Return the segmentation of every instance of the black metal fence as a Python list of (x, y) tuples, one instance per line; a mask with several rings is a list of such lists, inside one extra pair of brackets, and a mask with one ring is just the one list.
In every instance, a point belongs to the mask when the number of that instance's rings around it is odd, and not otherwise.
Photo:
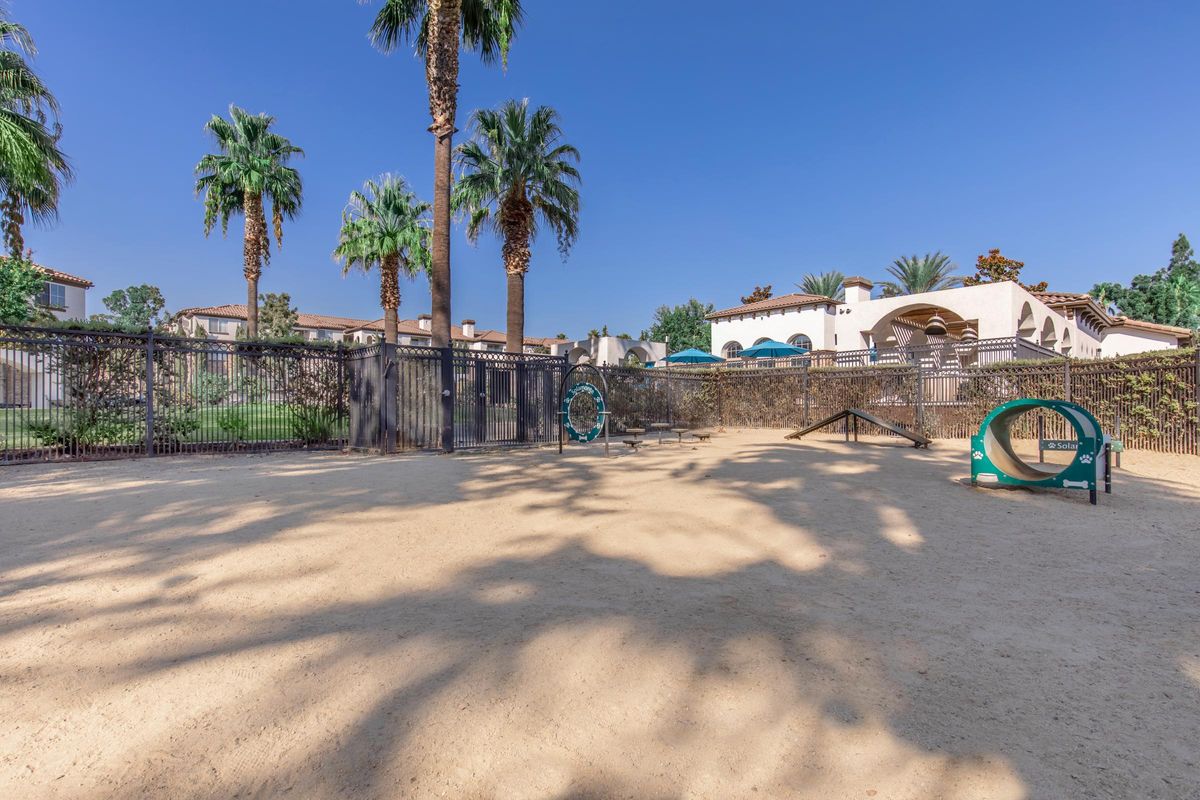
[[(558, 357), (387, 345), (360, 347), (227, 342), (141, 334), (7, 327), (0, 330), (0, 463), (192, 453), (348, 447), (384, 451), (548, 443), (557, 440), (557, 390), (568, 364)], [(695, 369), (604, 368), (613, 432), (660, 422), (691, 428), (718, 426), (798, 428), (848, 407), (863, 409), (935, 438), (967, 438), (993, 406), (1020, 397), (1076, 400), (1094, 413), (1106, 430), (1131, 447), (1200, 455), (1200, 361), (1195, 350), (1097, 362), (1056, 359), (928, 367), (924, 362), (851, 368)], [(1033, 417), (1015, 428), (1017, 436), (1035, 436)], [(1043, 421), (1049, 435), (1065, 434), (1053, 416)]]
[(340, 447), (345, 443), (348, 427), (344, 350), (336, 348), (239, 342), (221, 342), (156, 335), (7, 327), (0, 331), (0, 462), (42, 461), (69, 458), (113, 458), (170, 453), (248, 451), (311, 447)]

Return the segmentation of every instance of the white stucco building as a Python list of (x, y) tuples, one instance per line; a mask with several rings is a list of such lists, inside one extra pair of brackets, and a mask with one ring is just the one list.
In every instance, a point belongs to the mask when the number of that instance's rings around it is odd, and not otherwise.
[(48, 267), (35, 265), (46, 277), (47, 281), (43, 291), (33, 300), (39, 307), (48, 311), (59, 320), (83, 320), (87, 319), (86, 292), (95, 285), (89, 280)]
[(574, 341), (566, 340), (551, 340), (550, 353), (557, 356), (565, 356), (570, 364), (575, 364), (584, 359), (596, 366), (612, 366), (647, 365), (663, 359), (668, 355), (666, 343), (611, 336), (599, 336)]
[(845, 301), (795, 293), (718, 311), (708, 316), (712, 332), (712, 352), (726, 358), (736, 358), (742, 350), (769, 338), (814, 350), (840, 354), (869, 353), (871, 362), (881, 353), (929, 345), (969, 341), (1001, 343), (1005, 339), (1030, 352), (1048, 351), (1080, 358), (1120, 355), (1184, 346), (1192, 340), (1190, 330), (1143, 322), (1112, 315), (1088, 295), (1056, 292), (1034, 293), (1011, 281), (916, 294), (871, 299), (872, 282), (854, 276), (845, 280)]

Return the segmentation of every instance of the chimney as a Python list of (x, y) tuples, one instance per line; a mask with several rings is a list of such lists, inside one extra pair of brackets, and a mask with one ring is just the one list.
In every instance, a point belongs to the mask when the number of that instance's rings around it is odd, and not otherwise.
[(873, 283), (867, 279), (862, 277), (846, 277), (843, 282), (845, 297), (845, 304), (852, 304), (864, 302), (871, 300), (871, 291), (873, 287)]
[(464, 319), (461, 324), (464, 338), (471, 339), (475, 338), (476, 334), (476, 324), (474, 319)]
[(419, 314), (417, 318), (417, 322), (420, 329), (424, 331), (431, 331), (431, 320), (432, 318), (430, 314)]

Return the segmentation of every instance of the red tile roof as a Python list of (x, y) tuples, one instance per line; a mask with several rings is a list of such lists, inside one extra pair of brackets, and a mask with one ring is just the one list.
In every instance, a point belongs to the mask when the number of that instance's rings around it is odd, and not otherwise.
[[(49, 267), (35, 263), (34, 267), (43, 272), (48, 280), (55, 282), (87, 289), (95, 286), (90, 280)], [(8, 256), (0, 256), (0, 260), (7, 260)]]
[(1175, 335), (1182, 340), (1188, 340), (1192, 338), (1193, 332), (1187, 328), (1137, 320), (1123, 316), (1113, 317), (1112, 327), (1126, 327), (1134, 329)]
[[(306, 313), (300, 312), (297, 317), (297, 327), (305, 328), (336, 329), (345, 330), (367, 324), (368, 320)], [(180, 316), (191, 316), (198, 315), (243, 320), (248, 319), (247, 308), (245, 304), (227, 304), (218, 306), (185, 308), (179, 312)]]
[(780, 309), (822, 304), (840, 304), (840, 302), (827, 297), (802, 293), (791, 293), (760, 301), (714, 312), (705, 317), (710, 320), (739, 315), (771, 311)]

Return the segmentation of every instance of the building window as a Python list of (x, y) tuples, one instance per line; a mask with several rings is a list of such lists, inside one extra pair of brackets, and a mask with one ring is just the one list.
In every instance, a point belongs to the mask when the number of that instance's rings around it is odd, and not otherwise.
[(788, 344), (808, 350), (812, 350), (812, 342), (811, 338), (803, 334), (796, 334), (788, 339)]
[(66, 288), (64, 285), (55, 283), (47, 283), (45, 287), (38, 296), (37, 300), (37, 304), (44, 307), (56, 309), (66, 309), (66, 296), (65, 292)]
[(228, 333), (230, 330), (230, 320), (219, 318), (209, 318), (208, 332), (213, 333)]
[(731, 359), (740, 357), (743, 347), (739, 342), (734, 341), (725, 345), (723, 349), (724, 358)]
[(316, 340), (328, 341), (333, 339), (333, 331), (321, 329), (316, 332)]

